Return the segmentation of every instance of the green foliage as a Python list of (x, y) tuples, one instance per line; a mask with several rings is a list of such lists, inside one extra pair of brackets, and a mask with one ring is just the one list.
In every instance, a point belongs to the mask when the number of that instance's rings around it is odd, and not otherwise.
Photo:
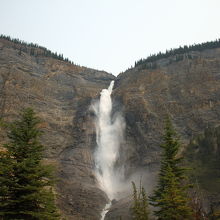
[[(191, 54), (186, 54), (195, 51), (202, 51), (208, 49), (220, 48), (220, 39), (216, 39), (218, 40), (203, 43), (199, 44), (189, 45), (191, 46), (186, 46), (186, 45), (182, 47), (180, 46), (179, 48), (173, 49), (168, 50), (164, 53), (159, 52), (159, 53), (151, 55), (145, 59), (141, 59), (135, 62), (135, 67), (137, 67), (140, 69), (152, 69), (156, 68), (156, 61), (163, 58), (167, 58), (173, 56), (174, 56), (176, 62), (183, 60), (185, 55), (185, 58), (189, 59), (193, 59), (195, 57)], [(172, 62), (172, 60), (169, 61)]]
[(212, 128), (210, 127), (205, 129), (204, 133), (192, 139), (186, 150), (185, 155), (187, 166), (192, 167), (190, 171), (190, 177), (193, 182), (198, 182), (199, 186), (203, 189), (211, 193), (220, 193), (220, 137), (220, 127)]
[(140, 184), (139, 191), (138, 191), (134, 182), (132, 182), (133, 190), (133, 206), (132, 208), (133, 220), (147, 220), (149, 219), (148, 216), (149, 215), (148, 204), (147, 198), (145, 190), (142, 186), (142, 185), (141, 181)]
[(210, 209), (210, 213), (208, 213), (208, 217), (213, 220), (220, 219), (219, 205), (219, 201), (216, 196), (220, 193), (220, 133), (220, 126), (216, 127), (207, 127), (203, 133), (193, 138), (190, 142), (186, 149), (185, 154), (185, 161), (187, 165), (192, 168), (189, 173), (190, 181), (196, 183), (199, 188), (197, 191), (203, 192), (206, 196), (209, 195)]
[(20, 119), (10, 124), (8, 133), (9, 143), (4, 146), (6, 150), (1, 152), (0, 157), (0, 216), (4, 219), (17, 219), (40, 220), (44, 219), (47, 220), (54, 220), (59, 218), (54, 202), (54, 196), (52, 192), (53, 182), (53, 177), (52, 168), (42, 164), (43, 151), (44, 147), (40, 143), (38, 139), (41, 134), (41, 132), (38, 127), (40, 121), (31, 108), (27, 108), (23, 112)]
[(18, 49), (19, 50), (18, 53), (20, 55), (23, 53), (21, 52), (28, 53), (32, 56), (38, 57), (41, 56), (51, 57), (59, 60), (64, 61), (73, 64), (75, 64), (67, 58), (65, 58), (64, 59), (63, 54), (58, 54), (51, 51), (44, 47), (37, 45), (39, 44), (28, 43), (15, 38), (11, 38), (10, 36), (0, 35), (0, 39), (4, 39), (9, 41), (13, 43), (14, 43), (14, 49)]
[(186, 177), (184, 176), (185, 169), (180, 166), (181, 158), (177, 156), (180, 146), (180, 144), (176, 133), (169, 119), (167, 118), (165, 128), (165, 133), (163, 137), (163, 144), (161, 145), (163, 152), (161, 162), (161, 167), (160, 169), (158, 186), (154, 192), (153, 196), (150, 197), (151, 205), (152, 205), (158, 208), (154, 212), (156, 216), (157, 216), (159, 220), (177, 220), (192, 219), (192, 211), (188, 204), (188, 199), (186, 193), (186, 189), (190, 186), (183, 183)]

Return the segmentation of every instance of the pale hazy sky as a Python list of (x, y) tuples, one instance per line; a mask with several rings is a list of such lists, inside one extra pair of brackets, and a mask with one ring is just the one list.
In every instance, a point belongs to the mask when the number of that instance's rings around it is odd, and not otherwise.
[(0, 0), (0, 34), (10, 35), (12, 37), (31, 42), (44, 46), (55, 52), (62, 53), (74, 62), (81, 65), (107, 71), (116, 75), (134, 64), (135, 61), (141, 58), (145, 58), (150, 54), (184, 45), (213, 40), (220, 38), (220, 0)]

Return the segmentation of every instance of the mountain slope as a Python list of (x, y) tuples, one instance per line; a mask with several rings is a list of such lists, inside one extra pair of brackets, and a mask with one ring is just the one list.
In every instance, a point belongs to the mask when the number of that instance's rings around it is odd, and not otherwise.
[[(110, 82), (114, 77), (108, 73), (74, 65), (64, 61), (42, 55), (37, 56), (30, 54), (32, 48), (28, 45), (26, 52), (20, 51), (20, 44), (9, 41), (5, 39), (0, 39), (0, 118), (7, 121), (13, 120), (22, 108), (30, 106), (34, 109), (43, 120), (42, 127), (44, 131), (42, 141), (47, 148), (45, 154), (45, 163), (52, 163), (57, 166), (58, 184), (57, 183), (58, 205), (64, 215), (69, 219), (98, 219), (106, 200), (105, 194), (99, 189), (93, 172), (94, 164), (92, 154), (93, 149), (95, 146), (95, 129), (93, 125), (93, 119), (89, 111), (89, 107), (92, 99), (97, 96), (102, 88), (106, 88)], [(0, 135), (0, 142), (6, 139), (2, 129)]]
[[(220, 48), (215, 48), (202, 51), (195, 51), (181, 55), (184, 58), (180, 60), (176, 59), (176, 55), (154, 61), (156, 65), (154, 68), (141, 68), (137, 66), (119, 75), (116, 80), (117, 87), (114, 91), (115, 99), (120, 100), (124, 108), (124, 113), (126, 120), (126, 141), (121, 159), (125, 165), (125, 169), (128, 176), (140, 170), (142, 174), (147, 174), (148, 181), (147, 190), (151, 192), (152, 186), (151, 178), (154, 179), (159, 167), (160, 155), (160, 145), (163, 129), (163, 122), (167, 114), (170, 115), (176, 129), (180, 135), (183, 145), (183, 151), (193, 137), (203, 133), (208, 126), (215, 127), (220, 125)], [(120, 212), (115, 204), (107, 219), (113, 219), (120, 216)], [(118, 211), (117, 216), (114, 210)], [(209, 193), (213, 193), (210, 188)], [(213, 172), (213, 169), (208, 172)]]
[[(4, 38), (0, 38), (0, 118), (7, 121), (13, 120), (23, 107), (32, 106), (43, 120), (41, 125), (44, 132), (42, 140), (47, 147), (45, 154), (45, 162), (54, 164), (57, 168), (58, 181), (56, 190), (58, 194), (58, 205), (65, 218), (72, 220), (96, 220), (100, 219), (100, 213), (107, 200), (105, 193), (100, 190), (93, 172), (94, 168), (93, 152), (96, 145), (94, 121), (94, 116), (89, 109), (92, 99), (97, 98), (102, 88), (107, 88), (111, 80), (115, 80), (115, 88), (113, 92), (114, 107), (123, 109), (126, 122), (125, 142), (122, 147), (119, 164), (124, 164), (127, 178), (133, 174), (143, 174), (143, 180), (146, 184), (147, 191), (151, 191), (154, 185), (159, 166), (160, 156), (160, 144), (163, 127), (163, 121), (166, 115), (169, 114), (179, 134), (183, 144), (183, 152), (186, 151), (187, 158), (200, 161), (201, 159), (189, 144), (208, 127), (216, 127), (220, 125), (220, 48), (213, 48), (197, 51), (193, 50), (156, 59), (152, 61), (136, 64), (136, 66), (121, 74), (116, 78), (108, 73), (74, 65), (70, 61), (66, 61), (60, 57), (45, 51), (45, 48), (13, 42)], [(121, 215), (123, 219), (129, 220), (128, 211), (130, 200), (126, 198), (115, 203), (105, 219), (118, 219)], [(212, 200), (213, 191), (198, 178), (207, 195), (207, 209)], [(5, 140), (4, 131), (0, 129), (0, 146)], [(220, 201), (217, 193), (214, 203)], [(219, 151), (207, 151), (215, 154)], [(216, 147), (216, 138), (213, 142)]]

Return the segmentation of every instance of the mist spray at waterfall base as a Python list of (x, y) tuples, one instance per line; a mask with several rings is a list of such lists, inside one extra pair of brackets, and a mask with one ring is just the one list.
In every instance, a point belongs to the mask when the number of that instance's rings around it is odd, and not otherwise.
[[(123, 178), (123, 171), (115, 168), (115, 164), (118, 158), (119, 154), (120, 146), (123, 140), (123, 136), (125, 125), (123, 117), (118, 113), (112, 114), (112, 102), (111, 95), (114, 85), (114, 81), (112, 81), (107, 89), (103, 89), (100, 94), (100, 100), (92, 105), (93, 111), (95, 112), (96, 118), (95, 124), (96, 126), (96, 136), (97, 148), (94, 156), (96, 168), (96, 176), (101, 188), (107, 195), (110, 201), (118, 197), (119, 189), (122, 188)], [(108, 208), (110, 207), (110, 203), (106, 205), (106, 206), (102, 214), (102, 219), (104, 219), (106, 213)]]

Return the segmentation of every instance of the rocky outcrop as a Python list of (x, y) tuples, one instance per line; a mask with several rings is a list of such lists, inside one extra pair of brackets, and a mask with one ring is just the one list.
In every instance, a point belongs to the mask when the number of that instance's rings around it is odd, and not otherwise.
[[(0, 43), (0, 115), (1, 119), (8, 121), (15, 119), (22, 108), (30, 106), (36, 111), (43, 121), (41, 125), (44, 132), (42, 141), (46, 147), (45, 156), (45, 160), (49, 163), (53, 163), (57, 168), (58, 181), (57, 188), (58, 199), (57, 203), (63, 214), (67, 219), (80, 220), (96, 220), (100, 218), (100, 214), (107, 200), (106, 196), (99, 188), (93, 172), (94, 165), (92, 153), (95, 146), (95, 129), (93, 123), (93, 119), (89, 109), (92, 98), (97, 97), (102, 88), (106, 88), (110, 82), (114, 77), (108, 73), (74, 65), (66, 62), (55, 59), (42, 56), (31, 56), (27, 53), (21, 52), (16, 48), (16, 44), (1, 38)], [(3, 141), (5, 138), (1, 130), (0, 140)]]

